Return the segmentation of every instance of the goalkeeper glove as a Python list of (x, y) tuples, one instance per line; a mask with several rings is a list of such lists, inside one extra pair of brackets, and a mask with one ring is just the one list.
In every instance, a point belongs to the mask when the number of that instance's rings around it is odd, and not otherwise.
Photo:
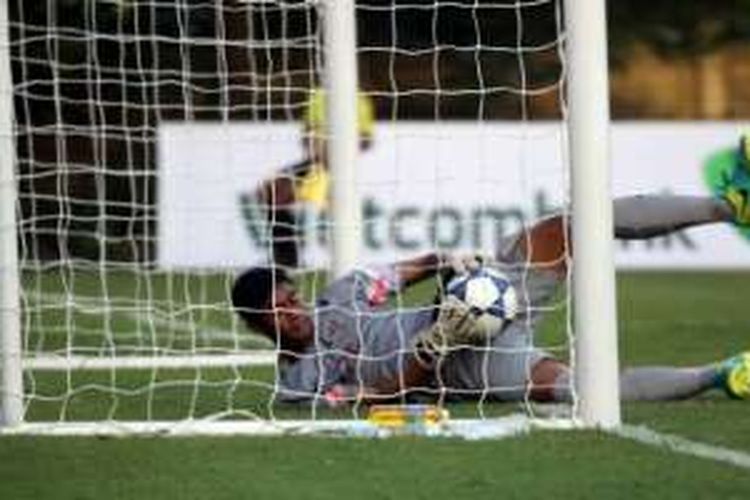
[(477, 313), (468, 305), (456, 297), (449, 294), (439, 306), (439, 313), (435, 321), (429, 328), (418, 334), (415, 346), (417, 360), (425, 366), (431, 366), (437, 357), (445, 356), (452, 348), (465, 345), (478, 344), (491, 336), (492, 332), (479, 321)]

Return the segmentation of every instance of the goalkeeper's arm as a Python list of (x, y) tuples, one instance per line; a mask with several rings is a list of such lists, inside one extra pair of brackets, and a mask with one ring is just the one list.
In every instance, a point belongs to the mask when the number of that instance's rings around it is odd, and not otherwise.
[(459, 254), (447, 253), (431, 253), (416, 258), (398, 262), (394, 266), (401, 284), (406, 287), (418, 283), (439, 273), (456, 274), (461, 274), (487, 261), (489, 257), (476, 253)]
[(325, 402), (334, 407), (349, 403), (363, 403), (370, 404), (383, 403), (397, 399), (412, 390), (426, 387), (427, 382), (434, 372), (434, 363), (426, 364), (417, 352), (408, 356), (401, 372), (395, 376), (382, 378), (370, 386), (365, 386), (353, 384), (335, 384), (324, 393)]

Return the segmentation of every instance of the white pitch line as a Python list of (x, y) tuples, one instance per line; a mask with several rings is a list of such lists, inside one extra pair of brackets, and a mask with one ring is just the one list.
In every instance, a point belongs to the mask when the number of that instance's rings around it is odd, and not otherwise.
[(741, 451), (691, 440), (677, 435), (660, 433), (643, 426), (631, 426), (625, 425), (620, 428), (610, 430), (613, 434), (645, 444), (670, 450), (679, 453), (730, 464), (741, 468), (750, 469), (750, 454)]

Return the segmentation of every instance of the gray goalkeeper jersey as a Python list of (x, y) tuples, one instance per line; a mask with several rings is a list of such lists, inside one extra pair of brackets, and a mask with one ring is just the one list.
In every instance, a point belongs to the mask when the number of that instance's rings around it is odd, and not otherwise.
[(399, 309), (384, 309), (380, 307), (387, 297), (388, 293), (397, 289), (396, 275), (392, 268), (378, 272), (358, 270), (332, 283), (325, 291), (314, 306), (315, 341), (304, 353), (296, 355), (295, 359), (282, 361), (279, 396), (285, 400), (308, 399), (321, 395), (335, 384), (370, 386), (383, 377), (396, 377), (413, 343), (414, 336), (432, 323), (434, 307)]
[[(321, 396), (335, 384), (372, 386), (383, 377), (398, 377), (417, 335), (433, 322), (435, 307), (387, 309), (380, 307), (388, 293), (398, 289), (395, 270), (389, 268), (378, 272), (356, 271), (330, 285), (315, 306), (315, 342), (293, 360), (281, 361), (278, 394), (283, 400), (303, 400)], [(519, 293), (521, 314), (500, 333), (492, 338), (491, 344), (457, 350), (440, 363), (440, 378), (429, 382), (444, 395), (471, 398), (479, 396), (503, 400), (513, 400), (523, 397), (530, 368), (539, 360), (550, 355), (533, 347), (533, 330), (540, 317), (540, 306), (551, 299), (561, 279), (550, 271), (528, 268), (520, 255), (510, 252), (498, 259)]]

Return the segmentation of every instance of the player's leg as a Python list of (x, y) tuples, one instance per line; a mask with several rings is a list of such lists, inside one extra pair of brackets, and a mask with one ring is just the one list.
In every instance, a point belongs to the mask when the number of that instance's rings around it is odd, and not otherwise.
[(499, 262), (514, 265), (526, 277), (529, 273), (556, 274), (560, 280), (566, 273), (570, 245), (568, 227), (563, 216), (558, 215), (541, 220), (513, 237), (509, 238), (510, 244), (503, 246), (497, 257)]
[[(638, 195), (619, 198), (614, 201), (613, 213), (615, 237), (625, 239), (643, 239), (667, 234), (682, 229), (695, 226), (725, 222), (740, 223), (731, 204), (726, 199), (710, 197), (665, 195)], [(500, 252), (497, 260), (504, 261), (513, 260), (520, 264), (526, 263), (530, 269), (554, 272), (562, 276), (567, 271), (567, 257), (570, 253), (569, 229), (562, 216), (554, 216), (538, 222), (512, 239), (512, 244), (507, 252)]]
[[(744, 353), (723, 362), (693, 367), (677, 367), (657, 366), (629, 368), (620, 373), (620, 396), (623, 401), (660, 401), (686, 399), (712, 389), (724, 389), (732, 398), (750, 398), (750, 353)], [(571, 399), (572, 375), (570, 369), (563, 363), (552, 358), (539, 360), (531, 370), (530, 394), (532, 399), (539, 401), (566, 401)]]
[[(625, 401), (649, 401), (674, 400), (690, 398), (710, 389), (719, 387), (717, 366), (712, 365), (697, 367), (682, 368), (668, 367), (644, 367), (625, 369), (620, 375), (620, 398)], [(536, 365), (532, 371), (531, 388), (532, 398), (539, 401), (567, 401), (571, 399), (572, 373), (566, 365), (554, 359), (545, 359)]]
[(626, 197), (615, 200), (614, 209), (615, 235), (620, 238), (648, 238), (691, 226), (721, 222), (732, 222), (740, 226), (750, 226), (750, 137), (745, 135), (741, 138), (739, 148), (732, 154), (732, 160), (713, 175), (711, 184), (714, 197), (699, 197), (664, 195), (651, 195)]
[(693, 196), (661, 195), (638, 195), (614, 199), (613, 213), (615, 237), (623, 239), (644, 239), (664, 235), (682, 229), (700, 225), (734, 221), (734, 213), (730, 204), (725, 200), (720, 198)]
[(537, 366), (542, 360), (549, 359), (552, 355), (534, 347), (532, 340), (533, 323), (517, 321), (509, 325), (501, 332), (492, 337), (483, 345), (467, 347), (451, 352), (442, 363), (438, 363), (439, 373), (439, 387), (444, 388), (447, 394), (467, 398), (483, 398), (499, 401), (519, 401), (525, 398), (530, 387), (529, 381), (533, 367)]
[[(539, 307), (550, 300), (567, 273), (567, 257), (570, 253), (570, 243), (567, 224), (563, 217), (555, 216), (541, 221), (516, 236), (506, 253), (501, 252), (497, 259), (502, 263), (515, 262), (514, 284), (528, 293), (519, 294), (529, 298), (525, 308), (528, 318), (526, 331), (515, 331), (515, 340), (508, 341), (509, 336), (503, 335), (497, 338), (500, 354), (494, 353), (482, 359), (490, 368), (484, 384), (493, 387), (514, 387), (513, 391), (497, 392), (499, 399), (511, 399), (527, 393), (537, 401), (569, 400), (570, 372), (565, 364), (533, 348), (533, 326), (539, 318)], [(648, 238), (688, 227), (734, 220), (734, 212), (725, 200), (718, 198), (663, 195), (647, 195), (619, 198), (614, 204), (615, 236), (629, 238)], [(623, 399), (653, 400), (680, 399), (689, 397), (722, 384), (728, 377), (717, 375), (717, 364), (692, 368), (652, 367), (625, 370), (621, 375), (621, 390)], [(524, 344), (524, 349), (501, 350), (508, 342), (517, 348)]]
[[(638, 195), (618, 198), (614, 200), (613, 213), (615, 238), (638, 239), (655, 237), (688, 227), (725, 222), (739, 222), (734, 208), (726, 199), (702, 196), (654, 195)], [(564, 264), (569, 244), (568, 232), (560, 215), (540, 221), (516, 237), (516, 243), (522, 259), (541, 266), (560, 269), (559, 264)]]

